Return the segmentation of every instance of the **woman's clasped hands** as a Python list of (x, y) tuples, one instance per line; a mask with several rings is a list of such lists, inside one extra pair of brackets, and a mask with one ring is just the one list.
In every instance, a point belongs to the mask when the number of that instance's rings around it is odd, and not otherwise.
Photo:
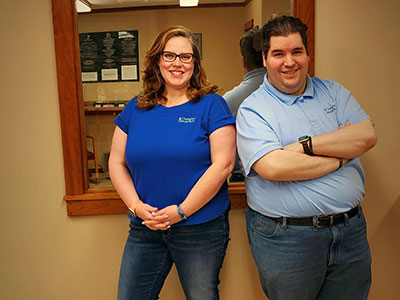
[(165, 230), (170, 228), (172, 224), (179, 223), (181, 219), (177, 211), (177, 205), (171, 205), (166, 207), (161, 210), (157, 208), (144, 203), (141, 203), (136, 206), (135, 211), (138, 217), (142, 218), (142, 224), (153, 230)]

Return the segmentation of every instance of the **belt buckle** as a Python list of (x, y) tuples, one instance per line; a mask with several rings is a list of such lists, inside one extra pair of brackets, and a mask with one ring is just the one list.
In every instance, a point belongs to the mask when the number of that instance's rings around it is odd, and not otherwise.
[(332, 226), (333, 224), (334, 217), (333, 215), (330, 215), (326, 216), (316, 216), (316, 220), (315, 225), (316, 223), (316, 228), (318, 229), (328, 227), (325, 225), (321, 224), (322, 219), (323, 220), (327, 220), (328, 218), (329, 222), (329, 226)]

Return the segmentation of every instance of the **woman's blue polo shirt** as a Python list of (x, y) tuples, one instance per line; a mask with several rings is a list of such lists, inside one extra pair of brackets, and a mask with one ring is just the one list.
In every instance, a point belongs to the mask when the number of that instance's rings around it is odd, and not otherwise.
[[(212, 132), (221, 127), (235, 123), (235, 119), (232, 115), (224, 99), (220, 95), (213, 94), (204, 96), (197, 102), (190, 101), (174, 107), (167, 107), (160, 105), (148, 110), (142, 110), (136, 107), (136, 97), (130, 101), (114, 122), (119, 128), (127, 134), (126, 155), (126, 163), (139, 197), (143, 202), (159, 209), (183, 202), (188, 194), (199, 179), (211, 165), (211, 161), (209, 137)], [(184, 221), (177, 224), (186, 225), (203, 223), (214, 219), (221, 215), (227, 208), (230, 202), (227, 189), (227, 183), (224, 183), (217, 194), (204, 206)], [(134, 221), (141, 221), (138, 217)]]

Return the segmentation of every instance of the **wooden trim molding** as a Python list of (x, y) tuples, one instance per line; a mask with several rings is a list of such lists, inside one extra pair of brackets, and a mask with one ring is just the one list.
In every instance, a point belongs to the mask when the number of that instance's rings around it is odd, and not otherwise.
[[(84, 115), (80, 65), (77, 20), (77, 15), (75, 7), (75, 0), (52, 0), (53, 23), (55, 47), (60, 115), (63, 151), (66, 194), (64, 198), (67, 204), (68, 216), (108, 214), (117, 214), (126, 212), (126, 207), (115, 190), (89, 190), (87, 171), (84, 126)], [(314, 39), (314, 0), (294, 0), (294, 15), (304, 20), (309, 27), (309, 50), (313, 71)], [(246, 208), (246, 197), (243, 183), (229, 184), (229, 194), (231, 198), (232, 208)]]
[[(149, 6), (137, 6), (129, 7), (107, 8), (92, 8), (91, 14), (96, 13), (122, 12), (130, 11), (147, 10), (171, 9), (189, 9), (195, 7), (182, 7), (179, 5), (151, 5)], [(210, 3), (200, 4), (195, 8), (209, 8), (232, 7), (243, 7), (247, 5), (251, 0), (246, 0), (242, 2), (220, 3)]]
[(52, 0), (53, 20), (54, 37), (56, 58), (59, 102), (62, 136), (65, 182), (67, 195), (74, 195), (83, 194), (88, 187), (87, 180), (87, 170), (85, 170), (84, 147), (83, 109), (81, 75), (79, 60), (79, 46), (77, 24), (77, 16), (75, 6), (75, 0)]
[[(97, 190), (90, 190), (81, 195), (67, 195), (63, 198), (67, 203), (68, 216), (98, 215), (109, 214), (121, 214), (127, 212), (127, 208), (114, 189), (104, 190), (106, 189), (101, 189)], [(231, 200), (231, 207), (235, 209), (246, 207), (246, 197), (244, 183), (233, 183), (229, 184), (228, 192)]]
[(315, 0), (294, 0), (293, 3), (293, 16), (300, 18), (308, 27), (307, 34), (308, 49), (308, 53), (310, 58), (309, 67), (309, 72), (310, 76), (314, 76), (314, 71), (315, 43)]
[(244, 26), (244, 32), (246, 32), (254, 28), (254, 20), (252, 17), (252, 19), (245, 23)]

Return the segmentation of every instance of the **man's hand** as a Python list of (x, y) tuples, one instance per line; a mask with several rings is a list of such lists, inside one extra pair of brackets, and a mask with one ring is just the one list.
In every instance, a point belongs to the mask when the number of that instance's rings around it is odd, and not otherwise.
[(343, 129), (343, 128), (348, 126), (352, 124), (350, 122), (346, 122), (345, 126), (341, 125), (343, 124), (339, 125), (339, 129)]

